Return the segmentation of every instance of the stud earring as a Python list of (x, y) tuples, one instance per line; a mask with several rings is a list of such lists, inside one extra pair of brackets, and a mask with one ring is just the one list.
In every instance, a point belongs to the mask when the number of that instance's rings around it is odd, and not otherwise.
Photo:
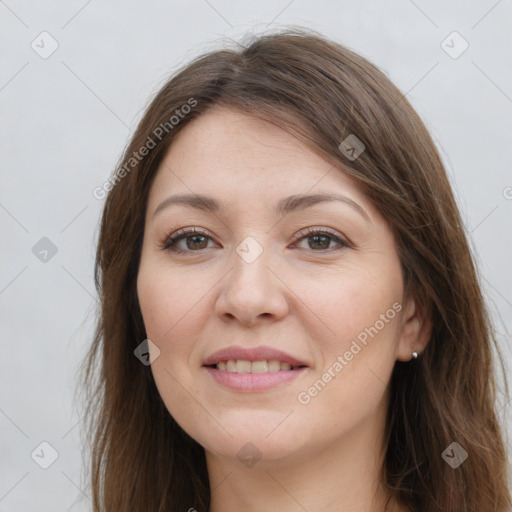
[(415, 359), (419, 358), (418, 357), (418, 353), (414, 351), (413, 353), (412, 351), (412, 357)]

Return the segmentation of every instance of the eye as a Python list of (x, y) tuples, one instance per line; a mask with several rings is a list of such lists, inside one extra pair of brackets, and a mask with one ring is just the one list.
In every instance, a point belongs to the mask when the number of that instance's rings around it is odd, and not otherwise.
[[(298, 241), (299, 243), (303, 240), (309, 240), (307, 248), (314, 249), (314, 252), (323, 252), (329, 250), (329, 249), (338, 250), (342, 248), (350, 247), (350, 244), (339, 236), (336, 232), (327, 228), (320, 230), (317, 228), (309, 228), (305, 230), (303, 230), (298, 234), (303, 235)], [(332, 241), (338, 244), (338, 247), (329, 247)]]
[[(209, 248), (207, 243), (213, 239), (208, 233), (197, 229), (182, 228), (169, 236), (161, 243), (161, 249), (171, 251), (176, 253), (197, 252)], [(314, 250), (314, 252), (323, 252), (331, 250), (338, 250), (342, 248), (350, 247), (352, 246), (334, 231), (327, 228), (320, 229), (316, 228), (309, 228), (298, 232), (302, 236), (295, 244), (304, 240), (310, 240), (307, 248)], [(330, 247), (332, 242), (336, 243), (338, 247)]]
[[(211, 238), (207, 233), (195, 228), (192, 229), (182, 228), (166, 238), (162, 245), (162, 249), (172, 251), (177, 253), (192, 252), (197, 252), (203, 249), (207, 248), (208, 242)], [(185, 242), (184, 246), (178, 244), (183, 241)]]

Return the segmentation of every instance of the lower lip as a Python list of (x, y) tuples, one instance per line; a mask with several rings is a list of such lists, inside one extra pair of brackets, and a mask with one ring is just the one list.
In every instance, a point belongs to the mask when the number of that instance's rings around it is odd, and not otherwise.
[(204, 367), (216, 382), (228, 388), (241, 391), (260, 391), (273, 388), (281, 384), (289, 382), (296, 378), (309, 368), (306, 367), (301, 368), (294, 370), (281, 370), (276, 372), (254, 373), (242, 373), (230, 372), (209, 367)]

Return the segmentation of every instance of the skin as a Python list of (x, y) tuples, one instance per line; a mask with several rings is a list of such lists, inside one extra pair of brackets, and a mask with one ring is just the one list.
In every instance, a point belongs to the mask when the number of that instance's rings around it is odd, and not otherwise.
[[(188, 124), (176, 138), (158, 171), (149, 196), (137, 289), (147, 335), (161, 352), (151, 365), (157, 388), (168, 410), (185, 431), (205, 448), (212, 495), (210, 512), (278, 510), (283, 511), (382, 511), (384, 493), (380, 485), (379, 468), (383, 458), (383, 438), (391, 372), (396, 360), (409, 361), (413, 350), (423, 351), (431, 328), (412, 299), (405, 301), (400, 262), (389, 226), (355, 181), (331, 165), (290, 134), (275, 125), (235, 110), (215, 108)], [(216, 383), (202, 366), (204, 359), (217, 350), (233, 345), (248, 347), (271, 345), (308, 363), (309, 368), (294, 380), (266, 391), (246, 392), (229, 390)], [(350, 205), (340, 202), (323, 203), (276, 218), (272, 208), (282, 197), (322, 192), (344, 194), (363, 209), (368, 218)], [(224, 203), (224, 212), (213, 213), (174, 204), (153, 215), (158, 205), (170, 196), (181, 193), (206, 194)], [(361, 332), (381, 318), (396, 304), (402, 308), (367, 342), (339, 372), (331, 369)], [(176, 245), (187, 253), (179, 254), (161, 247), (170, 234), (183, 227), (206, 231), (209, 238), (183, 238)], [(248, 235), (256, 239), (263, 252), (249, 264), (235, 250)], [(352, 245), (343, 248), (333, 238), (321, 239), (298, 233), (306, 228), (331, 229)], [(330, 368), (334, 377), (305, 404), (298, 400)], [(236, 454), (249, 442), (260, 459), (250, 468)]]

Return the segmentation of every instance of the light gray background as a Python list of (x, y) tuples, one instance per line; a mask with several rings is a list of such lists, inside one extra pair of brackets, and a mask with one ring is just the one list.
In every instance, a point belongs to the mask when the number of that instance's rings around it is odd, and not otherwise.
[[(89, 511), (89, 490), (84, 487), (80, 441), (80, 418), (73, 399), (77, 366), (90, 342), (96, 305), (93, 281), (93, 262), (98, 220), (104, 202), (93, 197), (92, 189), (103, 184), (114, 167), (147, 102), (173, 70), (199, 53), (218, 47), (216, 40), (293, 24), (308, 26), (359, 52), (382, 68), (407, 96), (433, 134), (447, 166), (472, 242), (508, 368), (511, 360), (510, 335), (512, 328), (511, 224), (512, 208), (512, 76), (511, 39), (512, 4), (510, 0), (453, 1), (399, 0), (393, 1), (265, 0), (238, 2), (231, 0), (156, 1), (152, 2), (80, 0), (47, 2), (0, 0), (0, 34), (2, 49), (0, 80), (2, 178), (0, 188), (1, 255), (0, 300), (2, 356), (0, 360), (0, 511)], [(29, 455), (42, 441), (50, 442), (60, 457), (45, 471)], [(440, 44), (455, 30), (469, 43), (469, 48), (456, 59), (447, 54)], [(48, 237), (59, 251), (44, 264), (31, 250), (42, 237)], [(45, 60), (31, 48), (32, 41), (48, 50), (50, 41), (37, 36), (45, 30), (58, 42), (58, 49)], [(453, 36), (447, 40), (453, 54), (463, 47)], [(511, 431), (504, 407), (499, 415)]]

